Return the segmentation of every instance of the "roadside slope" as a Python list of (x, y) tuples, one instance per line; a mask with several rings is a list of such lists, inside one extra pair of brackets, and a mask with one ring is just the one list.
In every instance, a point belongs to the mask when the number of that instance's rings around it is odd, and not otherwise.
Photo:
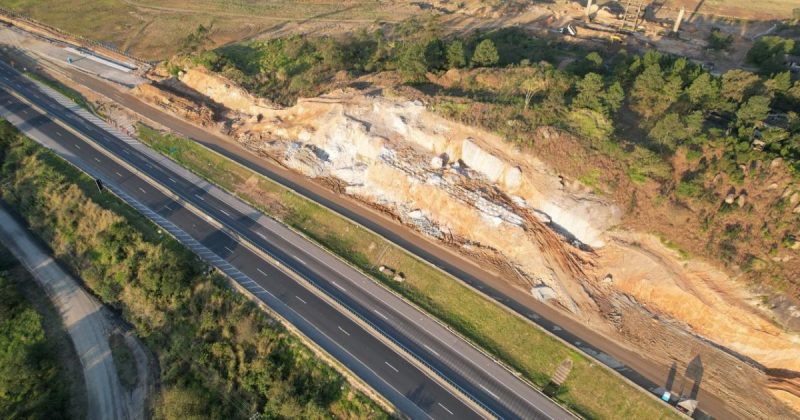
[(4, 209), (0, 206), (0, 238), (29, 271), (46, 292), (60, 312), (65, 326), (72, 340), (83, 367), (88, 399), (88, 419), (145, 419), (145, 396), (143, 392), (128, 393), (123, 387), (118, 377), (109, 345), (109, 335), (115, 327), (102, 305), (92, 296), (80, 287), (78, 281), (65, 272), (46, 251), (39, 246), (23, 226)]

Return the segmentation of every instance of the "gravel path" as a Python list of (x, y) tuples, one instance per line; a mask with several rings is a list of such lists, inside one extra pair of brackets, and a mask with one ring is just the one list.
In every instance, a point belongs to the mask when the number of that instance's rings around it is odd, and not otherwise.
[[(127, 419), (132, 420), (145, 418), (145, 387), (148, 368), (146, 363), (137, 363), (139, 374), (139, 385), (129, 392), (122, 385), (117, 375), (109, 345), (109, 334), (119, 329), (108, 312), (99, 301), (82, 288), (77, 280), (65, 272), (25, 228), (0, 205), (0, 239), (22, 263), (46, 292), (60, 314), (82, 364), (88, 397), (88, 419)], [(134, 353), (143, 353), (144, 349), (138, 340), (127, 338), (126, 342), (135, 344)]]

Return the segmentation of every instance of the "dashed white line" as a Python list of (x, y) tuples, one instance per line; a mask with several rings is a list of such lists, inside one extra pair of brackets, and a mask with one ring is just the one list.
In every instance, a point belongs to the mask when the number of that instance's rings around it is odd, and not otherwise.
[(99, 158), (95, 157), (93, 158), (96, 162), (100, 163), (101, 162)]
[(433, 349), (427, 345), (425, 344), (423, 344), (424, 347), (437, 356), (440, 354)]
[(59, 137), (63, 137), (61, 133), (57, 131), (55, 132), (57, 136), (58, 135)]
[(130, 153), (127, 149), (122, 149), (123, 152), (127, 154), (131, 154)]
[(80, 150), (81, 149), (79, 145), (78, 144), (74, 144), (74, 147)]
[(262, 239), (267, 240), (266, 236), (262, 234), (259, 232), (255, 232), (256, 234), (257, 235), (262, 238)]
[(233, 253), (234, 251), (228, 247), (226, 246), (223, 247), (228, 251), (228, 252)]
[(229, 217), (232, 216), (229, 213), (224, 210), (220, 209), (220, 211), (224, 214)]
[(121, 172), (116, 171), (115, 170), (115, 174), (119, 176), (120, 177), (124, 176), (120, 173)]
[(173, 210), (169, 205), (165, 205), (162, 207), (170, 211), (174, 211)]
[(376, 309), (373, 309), (373, 311), (379, 315), (381, 317), (387, 320), (390, 319), (382, 313)]
[(343, 291), (345, 291), (347, 290), (336, 282), (334, 281), (330, 282), (336, 287)]
[(146, 192), (143, 188), (139, 187), (138, 189), (143, 193), (147, 193)]
[(176, 183), (176, 180), (170, 177), (167, 178), (171, 181), (171, 182)]
[(267, 276), (267, 273), (266, 273), (262, 270), (259, 268), (257, 268), (257, 271), (262, 274), (262, 275)]
[(499, 397), (494, 393), (485, 387), (484, 385), (480, 384), (479, 385), (480, 387), (494, 397), (494, 398), (499, 399)]
[(295, 296), (298, 300), (305, 304), (307, 304), (307, 302), (298, 296)]
[(338, 329), (348, 336), (349, 336), (351, 335), (340, 326), (338, 326)]
[(398, 373), (399, 373), (399, 370), (393, 366), (389, 363), (385, 361), (385, 364), (388, 366), (393, 370)]
[(440, 407), (449, 413), (450, 415), (454, 415), (454, 413), (441, 403), (437, 403)]
[(194, 196), (202, 201), (204, 201), (206, 200), (202, 197), (196, 194), (194, 194)]

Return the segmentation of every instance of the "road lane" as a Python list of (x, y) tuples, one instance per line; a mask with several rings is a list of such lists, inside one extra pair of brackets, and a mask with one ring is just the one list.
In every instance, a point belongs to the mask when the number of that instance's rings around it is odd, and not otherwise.
[[(363, 286), (372, 282), (309, 243), (296, 243), (303, 239), (281, 230), (273, 220), (266, 218), (255, 220), (250, 214), (209, 192), (210, 187), (194, 182), (145, 156), (135, 148), (52, 103), (43, 100), (39, 105), (76, 127), (105, 148), (165, 185), (169, 183), (172, 191), (246, 238), (305, 278), (421, 359), (472, 396), (503, 417), (541, 417), (537, 404), (557, 417), (570, 417), (566, 413), (458, 338), (407, 305), (388, 305), (387, 301), (397, 304), (398, 298), (382, 289), (366, 291)], [(296, 284), (271, 266), (253, 266), (260, 258), (214, 227), (197, 230), (197, 226), (208, 226), (207, 222), (191, 213), (176, 213), (173, 209), (182, 205), (169, 199), (113, 162), (85, 143), (78, 151), (82, 159), (102, 167), (109, 179), (123, 178), (121, 185), (142, 202), (187, 230), (215, 252), (241, 268), (244, 273), (298, 311), (316, 305), (302, 304), (315, 299), (315, 295), (285, 288), (286, 284)], [(427, 401), (427, 386), (411, 392), (414, 402), (434, 412), (447, 414), (459, 410), (460, 402)], [(407, 371), (417, 369), (406, 362), (402, 367), (382, 357), (371, 366), (384, 377), (405, 377)], [(365, 331), (351, 321), (346, 323), (354, 327), (343, 327), (344, 320), (338, 324), (325, 314), (316, 314), (315, 322), (325, 326), (326, 331), (335, 330), (341, 336), (340, 326), (352, 335), (356, 330)], [(53, 140), (80, 145), (81, 140), (62, 133)], [(21, 90), (26, 81), (20, 79), (15, 86)], [(348, 284), (347, 293), (335, 285)], [(390, 366), (405, 372), (399, 376)], [(284, 280), (270, 283), (271, 278)], [(44, 130), (54, 130), (49, 125)]]

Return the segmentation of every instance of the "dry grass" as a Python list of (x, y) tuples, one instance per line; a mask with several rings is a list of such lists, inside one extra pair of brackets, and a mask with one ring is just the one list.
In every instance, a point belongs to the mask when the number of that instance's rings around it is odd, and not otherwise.
[[(440, 271), (410, 255), (387, 241), (320, 206), (225, 158), (196, 143), (141, 126), (138, 134), (143, 141), (199, 175), (236, 194), (241, 198), (297, 229), (360, 268), (454, 328), (466, 337), (518, 370), (539, 387), (544, 387), (559, 363), (566, 358), (573, 359), (574, 367), (564, 387), (557, 393), (556, 398), (587, 418), (679, 418), (675, 413), (591, 360), (571, 349), (530, 323), (512, 314)], [(383, 276), (374, 268), (383, 264), (405, 273), (406, 281), (399, 283)]]
[(388, 6), (376, 1), (357, 1), (269, 0), (265, 1), (247, 0), (232, 1), (222, 0), (178, 0), (167, 2), (152, 0), (2, 0), (0, 6), (68, 32), (106, 43), (148, 60), (165, 59), (176, 53), (181, 42), (200, 25), (212, 27), (211, 36), (214, 45), (221, 45), (294, 25), (296, 30), (301, 31), (304, 24), (327, 22), (331, 24), (368, 24), (378, 20), (398, 21), (417, 12), (406, 4)]

